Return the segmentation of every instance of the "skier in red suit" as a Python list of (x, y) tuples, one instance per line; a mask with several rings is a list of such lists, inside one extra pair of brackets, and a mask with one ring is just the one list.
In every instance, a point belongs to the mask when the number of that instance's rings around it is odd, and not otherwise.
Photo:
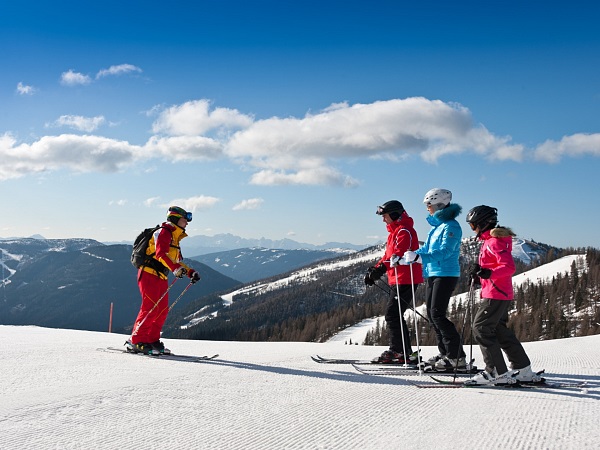
[(152, 257), (151, 264), (142, 266), (138, 273), (138, 285), (142, 299), (141, 307), (134, 325), (131, 338), (127, 343), (128, 350), (152, 355), (169, 354), (170, 352), (160, 340), (162, 328), (169, 312), (168, 291), (168, 277), (169, 271), (179, 278), (187, 275), (193, 284), (201, 278), (198, 272), (184, 264), (179, 242), (187, 236), (185, 229), (187, 225), (192, 219), (192, 214), (177, 206), (171, 206), (168, 211), (167, 220), (154, 233), (149, 243), (146, 253)]

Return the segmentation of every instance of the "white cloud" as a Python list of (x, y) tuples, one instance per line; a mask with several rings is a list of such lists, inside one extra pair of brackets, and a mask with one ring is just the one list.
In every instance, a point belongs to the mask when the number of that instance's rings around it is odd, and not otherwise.
[(221, 108), (216, 108), (211, 111), (209, 100), (202, 100), (190, 101), (183, 104), (170, 107), (160, 113), (158, 118), (153, 125), (153, 133), (163, 133), (171, 135), (183, 135), (188, 136), (201, 135), (213, 130), (220, 129), (237, 129), (249, 126), (253, 120), (250, 116), (242, 114), (235, 109)]
[(81, 131), (90, 132), (94, 131), (100, 127), (101, 125), (105, 123), (105, 118), (102, 116), (91, 117), (87, 117), (72, 115), (64, 115), (59, 117), (56, 121), (52, 123), (46, 124), (46, 127), (69, 127)]
[(87, 75), (75, 72), (70, 69), (70, 70), (61, 74), (61, 84), (68, 86), (81, 85), (86, 85), (91, 83), (92, 79)]
[(0, 137), (0, 180), (14, 178), (33, 173), (38, 173), (66, 169), (76, 172), (116, 172), (130, 164), (135, 160), (139, 148), (126, 142), (95, 136), (81, 136), (66, 134), (55, 136), (46, 136), (31, 144), (17, 144), (16, 139), (8, 133)]
[(236, 211), (239, 210), (252, 210), (260, 208), (260, 207), (264, 202), (265, 201), (261, 198), (250, 198), (252, 199), (248, 199), (244, 200), (237, 204), (233, 206), (232, 210)]
[[(440, 158), (469, 153), (491, 160), (521, 161), (526, 150), (522, 145), (511, 143), (511, 137), (497, 137), (480, 124), (475, 124), (469, 111), (461, 106), (423, 98), (407, 98), (363, 104), (337, 103), (316, 114), (308, 114), (302, 118), (269, 118), (258, 121), (233, 109), (211, 108), (208, 100), (191, 101), (162, 110), (153, 125), (154, 131), (168, 134), (151, 136), (142, 146), (93, 135), (78, 136), (67, 134), (43, 137), (30, 144), (21, 144), (9, 133), (0, 136), (0, 180), (19, 177), (28, 174), (65, 169), (77, 172), (112, 172), (121, 170), (139, 161), (166, 160), (172, 162), (202, 162), (225, 158), (251, 172), (249, 182), (256, 185), (270, 186), (283, 185), (325, 185), (355, 187), (359, 181), (340, 171), (337, 165), (343, 162), (355, 162), (371, 158), (385, 158), (395, 165), (407, 159), (418, 157), (434, 165)], [(538, 146), (533, 155), (539, 160), (555, 162), (564, 156), (592, 155), (600, 157), (600, 134), (577, 134), (564, 137), (560, 142), (548, 141)], [(52, 126), (68, 126), (89, 134), (106, 122), (103, 116), (87, 118), (68, 114), (59, 118)], [(218, 199), (203, 197), (198, 206)], [(239, 204), (238, 209), (250, 206)], [(213, 131), (214, 136), (203, 135)]]
[(21, 95), (33, 95), (36, 91), (36, 90), (33, 86), (25, 85), (21, 82), (20, 81), (17, 85), (17, 92)]
[(153, 197), (146, 199), (143, 203), (145, 206), (150, 207), (154, 206), (160, 199), (160, 197)]
[(469, 111), (461, 106), (423, 98), (407, 98), (363, 104), (349, 105), (345, 103), (334, 104), (319, 114), (307, 115), (303, 118), (273, 118), (257, 121), (234, 134), (225, 147), (226, 154), (233, 159), (243, 161), (260, 170), (251, 178), (254, 184), (342, 184), (350, 187), (357, 182), (337, 172), (331, 165), (342, 159), (381, 157), (401, 159), (409, 155), (418, 155), (426, 161), (434, 163), (444, 155), (474, 152), (490, 159), (507, 160), (520, 160), (524, 147), (517, 145), (509, 145), (509, 138), (497, 138), (481, 126), (475, 126)]
[(162, 205), (167, 209), (171, 206), (175, 205), (183, 208), (187, 211), (195, 212), (196, 211), (210, 208), (220, 201), (220, 199), (215, 197), (200, 195), (202, 196), (197, 196), (186, 198), (172, 199), (168, 204)]
[(153, 136), (149, 140), (144, 147), (144, 153), (150, 158), (159, 156), (176, 162), (185, 161), (191, 161), (212, 160), (217, 159), (222, 156), (223, 151), (222, 144), (210, 138), (199, 136), (181, 136), (164, 138)]
[(119, 65), (115, 65), (111, 66), (107, 69), (103, 69), (98, 72), (96, 76), (96, 80), (102, 77), (111, 76), (116, 76), (133, 72), (141, 73), (143, 71), (139, 67), (129, 64), (123, 64)]
[(124, 199), (120, 199), (120, 200), (109, 201), (109, 206), (118, 206), (122, 207), (127, 205), (128, 201)]
[(356, 187), (359, 183), (353, 178), (340, 173), (334, 169), (327, 167), (320, 167), (307, 170), (300, 170), (287, 172), (283, 171), (266, 170), (262, 170), (252, 175), (250, 181), (251, 184), (268, 186), (281, 185), (333, 185), (347, 187)]
[(558, 163), (563, 156), (570, 156), (574, 157), (587, 155), (594, 156), (600, 156), (600, 133), (592, 134), (586, 134), (580, 133), (569, 136), (565, 136), (558, 142), (549, 140), (538, 146), (535, 151), (534, 155), (536, 159), (552, 163)]

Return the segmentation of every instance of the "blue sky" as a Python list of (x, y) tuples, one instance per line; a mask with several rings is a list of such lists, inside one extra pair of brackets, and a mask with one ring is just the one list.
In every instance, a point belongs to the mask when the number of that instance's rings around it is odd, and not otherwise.
[(372, 244), (386, 237), (385, 226), (374, 213), (377, 205), (393, 198), (402, 201), (423, 240), (428, 230), (422, 198), (431, 187), (449, 188), (465, 211), (459, 218), (466, 236), (471, 234), (463, 220), (469, 208), (482, 204), (498, 207), (501, 224), (512, 227), (519, 236), (562, 247), (600, 245), (597, 177), (600, 163), (600, 7), (592, 2), (500, 2), (302, 1), (156, 1), (52, 2), (23, 0), (0, 5), (0, 237), (42, 235), (48, 238), (86, 237), (104, 241), (132, 241), (141, 228), (163, 221), (168, 205), (177, 204), (195, 212), (189, 235), (230, 233), (249, 238), (291, 239), (316, 244), (332, 241)]

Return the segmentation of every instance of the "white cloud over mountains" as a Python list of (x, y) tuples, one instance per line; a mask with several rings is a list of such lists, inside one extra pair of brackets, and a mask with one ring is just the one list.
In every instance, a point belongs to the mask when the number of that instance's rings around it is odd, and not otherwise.
[[(538, 161), (556, 162), (564, 157), (581, 155), (600, 156), (600, 134), (581, 134), (565, 137), (560, 142), (548, 141), (529, 152), (520, 144), (512, 144), (510, 137), (497, 137), (482, 125), (475, 123), (468, 109), (460, 105), (416, 97), (361, 104), (338, 103), (320, 112), (302, 117), (256, 119), (235, 109), (217, 107), (212, 109), (210, 100), (203, 99), (154, 110), (157, 117), (152, 125), (153, 134), (143, 146), (98, 136), (65, 134), (57, 136), (46, 136), (30, 144), (20, 143), (8, 132), (0, 136), (0, 180), (18, 177), (32, 173), (65, 169), (81, 172), (111, 172), (123, 170), (142, 160), (163, 159), (188, 162), (227, 159), (253, 171), (249, 178), (250, 183), (262, 185), (284, 185), (289, 184), (354, 186), (359, 182), (339, 169), (341, 162), (373, 158), (385, 158), (395, 163), (409, 157), (419, 157), (429, 163), (436, 163), (440, 158), (464, 154), (472, 154), (491, 160), (521, 161), (530, 155)], [(52, 126), (68, 126), (89, 134), (106, 120), (102, 117), (61, 116)], [(134, 65), (111, 66), (102, 76), (137, 71)], [(86, 80), (71, 71), (65, 79)]]

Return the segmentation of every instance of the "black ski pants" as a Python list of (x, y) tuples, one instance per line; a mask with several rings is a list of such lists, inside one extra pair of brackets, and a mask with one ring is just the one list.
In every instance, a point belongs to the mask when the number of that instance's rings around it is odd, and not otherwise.
[(508, 312), (511, 306), (512, 301), (488, 299), (483, 298), (474, 319), (473, 330), (475, 340), (479, 344), (486, 367), (486, 371), (491, 373), (495, 367), (498, 374), (504, 374), (508, 369), (502, 353), (504, 350), (513, 369), (521, 369), (530, 365), (530, 361), (522, 345), (512, 330), (507, 327), (508, 317)]
[[(404, 318), (404, 313), (408, 307), (413, 305), (412, 289), (412, 285), (391, 285), (390, 296), (389, 294), (385, 318), (389, 334), (389, 342), (390, 350), (409, 356), (412, 352), (410, 336), (407, 324)], [(400, 295), (400, 301), (397, 297), (398, 291)], [(403, 335), (404, 337), (404, 347), (403, 344)]]
[(458, 277), (430, 277), (426, 279), (426, 293), (425, 293), (428, 318), (436, 334), (440, 354), (453, 359), (466, 356), (462, 346), (461, 337), (453, 323), (446, 316), (450, 298), (458, 282)]

